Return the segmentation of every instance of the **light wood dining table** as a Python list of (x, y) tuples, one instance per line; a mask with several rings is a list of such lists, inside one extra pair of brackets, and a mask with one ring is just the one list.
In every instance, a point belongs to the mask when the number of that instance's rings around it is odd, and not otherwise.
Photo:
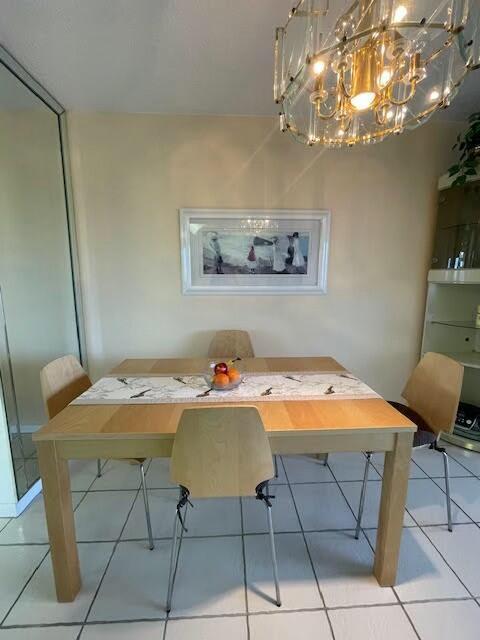
[[(170, 457), (178, 421), (183, 410), (200, 404), (180, 402), (157, 404), (107, 404), (69, 405), (34, 435), (38, 453), (57, 599), (60, 603), (73, 601), (81, 588), (81, 577), (75, 532), (68, 461), (72, 459), (106, 459)], [(256, 406), (260, 414), (274, 454), (318, 454), (334, 452), (385, 452), (385, 460), (373, 572), (382, 587), (395, 584), (406, 499), (413, 434), (417, 427), (380, 397), (370, 398), (323, 400), (273, 400), (244, 403)], [(140, 376), (204, 374), (208, 366), (208, 358), (192, 359), (126, 359), (112, 370), (113, 375)], [(330, 357), (283, 358), (255, 358), (242, 360), (241, 367), (245, 373), (343, 372), (347, 370)], [(235, 406), (240, 403), (204, 401), (201, 406)], [(321, 513), (322, 505), (320, 501), (317, 507)]]

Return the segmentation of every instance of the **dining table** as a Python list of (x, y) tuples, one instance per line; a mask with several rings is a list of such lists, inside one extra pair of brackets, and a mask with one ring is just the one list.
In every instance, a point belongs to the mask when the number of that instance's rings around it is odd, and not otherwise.
[[(240, 385), (237, 391), (210, 391), (204, 376), (212, 362), (207, 358), (153, 359), (125, 359), (82, 396), (60, 412), (34, 435), (39, 461), (57, 600), (61, 602), (73, 602), (81, 588), (81, 577), (70, 486), (69, 459), (122, 459), (170, 457), (179, 420), (184, 409), (202, 406), (255, 406), (259, 412), (271, 446), (272, 454), (324, 454), (340, 452), (385, 452), (373, 572), (380, 586), (393, 586), (396, 579), (409, 475), (412, 441), (416, 426), (332, 357), (259, 357), (244, 359), (237, 363), (246, 385)], [(321, 511), (321, 501), (316, 507)]]

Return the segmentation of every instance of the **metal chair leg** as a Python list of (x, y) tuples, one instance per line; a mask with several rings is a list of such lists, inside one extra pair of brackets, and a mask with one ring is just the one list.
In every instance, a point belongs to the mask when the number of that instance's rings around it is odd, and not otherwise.
[(177, 562), (178, 557), (177, 548), (178, 528), (179, 524), (179, 519), (177, 513), (175, 513), (171, 552), (168, 585), (167, 595), (166, 610), (168, 614), (171, 609), (171, 605), (172, 599), (174, 582), (175, 574), (175, 566)]
[(449, 461), (448, 456), (445, 450), (441, 451), (443, 456), (445, 477), (446, 499), (447, 507), (447, 511), (448, 531), (452, 532), (453, 528), (452, 522), (451, 507), (450, 484)]
[(330, 454), (326, 453), (324, 455), (323, 461), (323, 465), (326, 466), (327, 466), (328, 462), (329, 455)]
[(273, 456), (274, 460), (274, 472), (275, 478), (278, 478), (278, 464), (277, 455), (275, 455)]
[(146, 483), (145, 476), (144, 467), (143, 462), (140, 466), (141, 485), (143, 496), (145, 511), (147, 528), (149, 540), (149, 549), (153, 551), (154, 547), (150, 513)]
[(363, 481), (360, 498), (359, 507), (357, 518), (357, 522), (355, 534), (355, 537), (358, 541), (361, 527), (361, 522), (364, 508), (366, 493), (368, 478), (370, 463), (372, 454), (368, 451), (366, 454), (366, 461)]
[[(173, 591), (180, 551), (183, 538), (183, 533), (188, 530), (185, 527), (187, 519), (188, 505), (191, 504), (188, 499), (189, 492), (181, 487), (180, 490), (179, 502), (176, 509), (172, 541), (170, 564), (166, 608), (167, 613), (169, 613), (171, 609)], [(181, 516), (182, 505), (184, 509), (183, 518)], [(178, 528), (180, 525), (180, 536), (178, 536)]]
[(273, 573), (275, 585), (276, 599), (276, 603), (279, 608), (281, 605), (281, 601), (279, 583), (277, 562), (275, 545), (273, 525), (271, 511), (271, 506), (267, 505), (267, 512), (269, 531), (271, 550), (272, 561), (273, 569)]
[(100, 478), (102, 474), (101, 460), (99, 459), (97, 459), (97, 478)]

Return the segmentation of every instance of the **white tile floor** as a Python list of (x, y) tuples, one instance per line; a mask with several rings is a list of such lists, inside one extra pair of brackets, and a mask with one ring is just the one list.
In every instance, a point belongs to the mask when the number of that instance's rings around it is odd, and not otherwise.
[(453, 533), (447, 532), (441, 456), (425, 449), (414, 453), (397, 585), (393, 588), (380, 588), (371, 574), (384, 458), (376, 454), (368, 488), (361, 539), (356, 542), (353, 533), (365, 458), (359, 454), (331, 454), (327, 468), (314, 457), (298, 456), (280, 458), (279, 477), (274, 486), (274, 515), (283, 605), (279, 610), (272, 601), (274, 593), (264, 508), (260, 502), (250, 498), (198, 501), (189, 513), (189, 531), (183, 543), (171, 614), (166, 616), (165, 604), (171, 532), (177, 492), (169, 482), (167, 459), (152, 460), (147, 472), (156, 550), (147, 549), (146, 530), (138, 469), (121, 462), (106, 461), (102, 478), (96, 479), (96, 462), (76, 462), (71, 465), (73, 498), (84, 588), (74, 603), (58, 604), (55, 599), (42, 499), (37, 499), (19, 519), (0, 519), (0, 640), (206, 640), (224, 638), (231, 640), (284, 640), (300, 637), (304, 640), (478, 640), (480, 632), (480, 455), (449, 446), (452, 476), (453, 512), (456, 523)]

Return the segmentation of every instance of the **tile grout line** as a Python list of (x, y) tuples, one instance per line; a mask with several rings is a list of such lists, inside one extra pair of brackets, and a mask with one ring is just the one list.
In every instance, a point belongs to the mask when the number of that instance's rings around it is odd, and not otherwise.
[[(399, 607), (401, 603), (395, 602), (387, 602), (385, 603), (376, 603), (334, 606), (326, 608), (322, 607), (302, 608), (296, 608), (283, 610), (276, 610), (252, 612), (248, 613), (250, 617), (266, 616), (270, 615), (275, 616), (280, 616), (293, 613), (339, 611), (350, 610), (373, 609), (378, 609), (392, 607)], [(165, 622), (165, 617), (144, 617), (142, 618), (119, 619), (113, 620), (100, 620), (88, 621), (84, 623), (84, 627), (104, 626), (145, 622)], [(74, 627), (83, 624), (78, 622), (64, 622), (48, 623), (5, 625), (1, 630), (18, 629), (37, 629), (57, 627)], [(230, 618), (241, 618), (246, 617), (246, 613), (222, 613), (220, 614), (200, 614), (189, 616), (174, 616), (170, 618), (172, 621), (195, 620)], [(458, 602), (469, 602), (477, 600), (473, 597), (452, 597), (448, 598), (424, 599), (406, 601), (404, 605), (419, 604), (449, 603)]]
[[(27, 580), (4, 617), (3, 618), (0, 623), (0, 628), (3, 628), (4, 623), (16, 605), (30, 583), (36, 573), (47, 557), (50, 553), (50, 545), (48, 540), (45, 544), (48, 548), (38, 564), (33, 571), (30, 576)], [(82, 498), (73, 509), (74, 514), (76, 511), (88, 492), (88, 489)], [(36, 546), (44, 546), (43, 544), (35, 545)], [(43, 500), (43, 492), (42, 494), (42, 502)], [(19, 546), (18, 544), (13, 546)], [(92, 485), (94, 481), (93, 479)]]
[[(412, 627), (415, 634), (419, 640), (421, 639), (410, 618), (405, 610), (401, 601), (394, 587), (390, 587), (391, 590), (398, 603), (404, 612)], [(354, 513), (347, 499), (339, 482), (338, 482), (334, 472), (327, 463), (333, 476), (338, 484), (338, 487), (349, 507), (352, 512), (355, 519), (357, 522), (357, 514)], [(360, 527), (361, 532), (365, 538), (372, 551), (373, 555), (373, 561), (375, 561), (375, 550), (369, 540), (367, 536), (363, 527)], [(380, 477), (382, 484), (383, 489), (383, 470), (381, 474), (380, 473), (373, 463), (373, 461), (370, 461), (373, 467)], [(363, 454), (366, 462), (367, 459), (365, 454)], [(402, 536), (403, 534), (403, 522), (402, 524)], [(405, 505), (405, 511), (409, 512), (408, 511)], [(366, 489), (368, 489), (368, 481), (367, 485)], [(364, 483), (360, 481), (362, 484)]]
[[(418, 640), (422, 640), (410, 616), (405, 608), (404, 604), (400, 598), (394, 584), (391, 588), (393, 594), (396, 599), (397, 603), (400, 607), (404, 613), (410, 624), (414, 632), (418, 639)], [(375, 557), (375, 550), (370, 540), (362, 528), (362, 533), (364, 536)], [(403, 526), (402, 528), (402, 538), (403, 536)], [(401, 549), (399, 552), (399, 557), (400, 555)], [(400, 563), (400, 556), (399, 561)]]
[[(106, 489), (98, 489), (94, 488), (84, 489), (72, 489), (70, 493), (83, 493), (87, 491), (91, 493), (114, 492), (123, 492), (134, 491), (137, 489), (127, 488), (115, 488), (111, 487)], [(278, 482), (272, 483), (272, 486), (287, 486), (287, 484), (296, 485), (305, 485), (316, 484), (320, 485), (331, 484), (335, 484), (335, 480), (319, 480), (299, 481), (287, 483), (288, 482)], [(434, 481), (439, 480), (443, 480), (443, 476), (429, 476), (416, 462), (412, 461), (426, 477), (410, 477), (409, 480), (423, 480), (430, 479)], [(163, 485), (165, 486), (150, 486), (149, 491), (175, 491), (175, 487)], [(474, 478), (480, 480), (480, 476), (468, 472), (468, 475), (461, 475), (451, 476), (451, 479), (461, 479)], [(337, 481), (343, 484), (353, 484), (363, 481), (360, 479), (341, 479)], [(369, 478), (368, 482), (382, 483), (381, 475), (379, 478)], [(372, 461), (372, 466), (378, 475), (381, 473)], [(92, 483), (95, 482), (96, 478)]]
[[(85, 499), (88, 493), (91, 492), (91, 489), (93, 485), (98, 478), (97, 478), (96, 474), (95, 474), (93, 479), (88, 488), (84, 491), (84, 495), (82, 497), (79, 501), (74, 509), (74, 513), (77, 510), (80, 505)], [(102, 473), (107, 461), (107, 460), (106, 459), (101, 467)], [(43, 490), (42, 492), (42, 500), (43, 498)], [(70, 492), (73, 493), (73, 491)]]
[[(398, 595), (394, 586), (388, 588), (390, 588), (399, 605), (407, 618), (415, 634), (419, 640), (421, 639), (413, 623), (403, 605)], [(354, 516), (355, 520), (357, 520), (357, 515), (353, 511), (344, 493), (342, 488), (338, 482), (333, 470), (329, 467), (332, 474), (336, 481), (337, 481), (338, 487), (351, 510)], [(375, 554), (376, 552), (366, 534), (364, 529), (361, 526), (361, 531), (372, 551), (373, 555), (373, 560), (375, 560)], [(381, 474), (371, 460), (373, 467), (380, 477), (382, 484), (382, 490), (383, 488), (383, 469)], [(405, 511), (410, 515), (411, 515), (408, 511), (405, 504)], [(403, 521), (402, 523), (402, 536), (403, 534)], [(365, 461), (367, 456), (364, 453)], [(410, 483), (410, 477), (407, 482)], [(368, 482), (367, 484), (367, 490), (368, 488)]]
[[(76, 640), (80, 640), (85, 626), (85, 622), (87, 621), (103, 582), (116, 550), (121, 540), (122, 535), (135, 504), (141, 490), (141, 483), (133, 500), (117, 539), (113, 545), (112, 551), (106, 565), (98, 584), (93, 597), (85, 615), (80, 630)], [(151, 458), (147, 466), (147, 472), (151, 462)]]
[(243, 504), (242, 499), (243, 498), (239, 497), (240, 512), (241, 530), (241, 538), (242, 552), (243, 568), (244, 590), (245, 607), (246, 615), (246, 622), (247, 640), (250, 640), (251, 636), (249, 617), (248, 594), (247, 568), (246, 557), (246, 553), (244, 533), (244, 525)]
[[(120, 540), (121, 536), (124, 530), (132, 509), (139, 495), (140, 489), (137, 489), (136, 495), (121, 531), (119, 537), (116, 541), (115, 545), (105, 570), (93, 599), (86, 617), (88, 616), (96, 598), (99, 590), (112, 559), (114, 553), (119, 543), (130, 539)], [(2, 622), (1, 628), (23, 628), (23, 625), (8, 625), (4, 627), (3, 623), (13, 608), (38, 569), (45, 559), (49, 552), (48, 549), (47, 551), (30, 577), (27, 581), (19, 595), (12, 606), (7, 613)], [(469, 589), (465, 586), (456, 573), (450, 566), (438, 549), (423, 529), (423, 527), (435, 527), (444, 526), (444, 524), (430, 525), (418, 525), (417, 521), (411, 516), (417, 526), (412, 528), (419, 528), (439, 554), (447, 565), (456, 576), (462, 585), (464, 586), (468, 593), (471, 593)], [(45, 626), (55, 626), (59, 627), (66, 626), (74, 626), (80, 624), (81, 628), (78, 637), (79, 638), (85, 626), (89, 626), (93, 624), (103, 624), (99, 621), (89, 621), (85, 620), (83, 623), (54, 623), (50, 625), (25, 625), (26, 628), (35, 628)], [(467, 601), (473, 599), (476, 604), (480, 606), (480, 604), (474, 596), (467, 598), (448, 598), (412, 601), (406, 604), (419, 602), (420, 603), (438, 602), (459, 601)], [(328, 617), (328, 609), (332, 610), (346, 608), (355, 608), (359, 609), (368, 607), (369, 606), (391, 606), (392, 602), (388, 604), (370, 605), (366, 605), (346, 607), (329, 607), (319, 608), (318, 611), (325, 610)], [(287, 477), (287, 484), (289, 487), (300, 524), (301, 523), (291, 487), (291, 484), (325, 484), (320, 482), (306, 483), (290, 483)], [(93, 493), (96, 491), (91, 488), (97, 478), (95, 478), (88, 489), (82, 493), (84, 494), (74, 510), (78, 508), (85, 498), (88, 492)], [(443, 491), (437, 482), (435, 482), (435, 477), (431, 476), (424, 471), (416, 462), (412, 460), (430, 480), (434, 481), (436, 486), (437, 486)], [(253, 612), (246, 615), (259, 615), (272, 613), (273, 615), (277, 614), (288, 613), (280, 611), (278, 612)], [(457, 478), (476, 477), (474, 478), (480, 479), (480, 478), (467, 469), (469, 476), (454, 476)], [(366, 530), (373, 530), (376, 528), (370, 527), (362, 528), (363, 534), (367, 539), (371, 547), (372, 546), (365, 533)], [(478, 527), (479, 523), (474, 522), (472, 518), (471, 521), (466, 523), (459, 523), (454, 526), (461, 526), (467, 524), (474, 524)], [(1, 545), (4, 546), (24, 546), (22, 543), (12, 544)], [(261, 533), (246, 534), (242, 533), (242, 544), (243, 542), (243, 535), (264, 535)], [(470, 519), (470, 516), (460, 507), (454, 502), (463, 513)], [(10, 523), (11, 519), (9, 519), (0, 530), (2, 530)], [(461, 466), (465, 468), (453, 455), (451, 457)], [(226, 617), (226, 614), (216, 616), (204, 616), (207, 617)], [(178, 618), (171, 618), (173, 619), (192, 619), (192, 617)], [(104, 624), (114, 623), (119, 621), (106, 621)], [(157, 540), (165, 540), (170, 538), (154, 538)], [(39, 546), (46, 543), (31, 543)], [(135, 490), (130, 490), (118, 489), (118, 491), (133, 491)], [(217, 536), (197, 536), (208, 538)], [(166, 620), (163, 618), (155, 618), (154, 620)], [(335, 483), (339, 484), (333, 473), (332, 474), (335, 479)], [(382, 480), (369, 480), (372, 482), (378, 482)], [(306, 609), (306, 611), (313, 611), (318, 609)], [(242, 616), (245, 614), (231, 614), (237, 616)], [(343, 481), (346, 482), (360, 482), (357, 480), (353, 481)], [(292, 532), (280, 532), (280, 536), (283, 533), (294, 533)], [(92, 543), (97, 541), (86, 541), (84, 544), (90, 542)], [(346, 499), (340, 486), (340, 490), (345, 499)], [(295, 610), (289, 610), (288, 612), (297, 611)], [(439, 481), (443, 479), (438, 476)], [(81, 491), (71, 492), (74, 493), (78, 493)], [(302, 532), (304, 535), (303, 525), (302, 528)], [(278, 485), (282, 485), (284, 483), (278, 483)], [(306, 544), (305, 535), (304, 536), (305, 545)], [(29, 543), (24, 543), (26, 547)], [(307, 552), (309, 552), (308, 545), (307, 546)], [(244, 567), (246, 567), (245, 560), (244, 561)], [(100, 491), (109, 491), (107, 490), (97, 490)], [(171, 489), (171, 487), (166, 487), (167, 489)], [(166, 623), (164, 626), (166, 632)], [(347, 501), (348, 506), (352, 509)], [(400, 606), (403, 604), (399, 601)], [(316, 578), (316, 574), (314, 570), (314, 574)], [(420, 478), (412, 478), (415, 479), (422, 479)], [(322, 599), (323, 601), (323, 595), (321, 594)], [(145, 620), (152, 620), (149, 618)], [(128, 620), (124, 622), (131, 622)], [(106, 542), (104, 541), (98, 541), (99, 542)]]
[[(226, 533), (224, 534), (211, 534), (184, 536), (184, 540), (189, 540), (240, 537), (241, 533)], [(319, 529), (304, 529), (306, 534), (313, 533), (349, 532), (354, 531), (353, 525), (348, 527)], [(48, 540), (43, 541), (24, 543), (19, 542), (0, 544), (0, 548), (4, 548), (24, 546), (24, 547), (47, 546)], [(91, 539), (77, 540), (77, 543), (83, 545), (96, 544), (115, 543), (117, 538), (109, 538), (107, 539)], [(416, 529), (422, 526), (427, 527), (444, 527), (446, 523), (427, 524), (421, 525), (416, 522), (412, 524), (404, 525), (402, 529)], [(149, 538), (145, 537), (122, 538), (119, 542), (140, 542), (145, 541)], [(281, 536), (296, 533), (301, 533), (300, 528), (293, 530), (275, 531), (275, 535)], [(262, 536), (266, 535), (269, 531), (258, 531), (256, 532), (246, 532), (243, 536), (248, 537)], [(466, 522), (456, 523), (454, 527), (460, 527), (473, 524), (480, 527), (480, 523), (473, 522)], [(165, 537), (153, 537), (153, 541), (163, 542), (171, 540), (171, 537), (163, 536)], [(362, 531), (376, 531), (377, 527), (371, 526), (369, 527), (361, 527)]]
[[(409, 478), (409, 482), (429, 479), (430, 480), (446, 495), (445, 489), (436, 480), (442, 480), (445, 485), (445, 476), (430, 476), (412, 457), (411, 460), (426, 476), (426, 478)], [(480, 529), (480, 524), (474, 521), (474, 520), (463, 508), (459, 506), (451, 496), (451, 500), (456, 507), (468, 518), (469, 522), (459, 523), (453, 522), (453, 526), (457, 526), (467, 524), (476, 524)], [(407, 511), (418, 527), (427, 526), (444, 526), (447, 522), (434, 524), (421, 524), (406, 507), (406, 511)], [(466, 476), (450, 476), (450, 480), (461, 478), (476, 478), (480, 481), (480, 478), (474, 475), (474, 474), (464, 467), (468, 471), (470, 475)], [(458, 462), (453, 456), (449, 456), (457, 462)]]
[[(427, 478), (431, 480), (443, 493), (446, 497), (446, 492), (443, 485), (442, 487), (436, 480), (442, 480), (445, 486), (445, 476), (438, 476), (432, 477), (422, 468), (416, 462), (415, 464), (426, 474)], [(456, 507), (469, 519), (469, 523), (458, 523), (459, 524), (470, 524), (474, 521), (466, 511), (451, 497), (451, 500)], [(470, 474), (470, 476), (456, 476), (454, 477), (450, 476), (450, 481), (456, 478), (462, 478), (477, 477)], [(413, 518), (419, 527), (424, 526), (431, 526), (427, 524), (423, 525), (419, 524), (415, 517)], [(421, 480), (421, 478), (414, 478), (411, 480)], [(457, 527), (457, 523), (454, 522), (452, 523)], [(445, 522), (440, 524), (446, 524)], [(455, 458), (451, 457), (455, 460)]]
[(6, 522), (4, 522), (2, 526), (0, 528), (0, 534), (6, 526), (11, 522), (12, 518), (6, 518)]
[(326, 606), (326, 602), (323, 594), (320, 585), (308, 544), (303, 526), (290, 482), (288, 476), (286, 467), (283, 463), (283, 458), (280, 456), (281, 463), (286, 477), (290, 493), (301, 531), (304, 543), (310, 563), (310, 564), (320, 597), (326, 616), (332, 638), (332, 640), (336, 640), (332, 623)]
[(475, 598), (474, 594), (470, 590), (459, 576), (456, 571), (450, 564), (444, 556), (443, 554), (424, 529), (423, 527), (418, 527), (422, 533), (434, 548), (452, 572), (457, 578), (460, 583), (465, 589), (469, 595), (473, 598)]
[[(451, 454), (447, 449), (447, 454), (451, 457), (463, 468), (469, 473), (475, 477), (479, 478), (480, 480), (480, 474), (477, 474), (472, 471), (465, 466), (465, 464), (458, 459), (457, 459), (453, 453)], [(443, 441), (443, 444), (447, 446), (445, 447), (448, 449), (457, 449), (461, 451), (467, 451), (466, 449), (445, 441)]]
[[(466, 587), (460, 579), (457, 574), (452, 568), (440, 552), (435, 545), (422, 528), (417, 519), (408, 510), (405, 505), (405, 512), (406, 510), (417, 525), (416, 529), (417, 528), (421, 531), (428, 541), (437, 552), (447, 566), (454, 574), (458, 580), (471, 596), (473, 597), (470, 591)], [(418, 637), (420, 637), (415, 627), (403, 605), (403, 603), (394, 585), (392, 589), (397, 599), (408, 618)], [(427, 476), (427, 479), (433, 480), (423, 468), (418, 465), (412, 458), (412, 461)], [(374, 553), (373, 545), (363, 529), (362, 532), (371, 548)], [(425, 480), (425, 478), (408, 478), (409, 485), (411, 480)], [(434, 526), (445, 526), (445, 522)], [(403, 529), (407, 527), (402, 527), (402, 538), (403, 536)], [(472, 524), (467, 522), (461, 524)], [(469, 518), (470, 517), (468, 514), (464, 514)], [(434, 484), (438, 487), (437, 483)], [(423, 526), (429, 526), (428, 524)], [(383, 472), (382, 475), (383, 478)]]
[(27, 580), (10, 607), (5, 615), (2, 619), (0, 623), (0, 628), (3, 628), (4, 623), (10, 614), (22, 595), (42, 564), (50, 553), (50, 548), (48, 548), (37, 565), (34, 569), (30, 576)]

